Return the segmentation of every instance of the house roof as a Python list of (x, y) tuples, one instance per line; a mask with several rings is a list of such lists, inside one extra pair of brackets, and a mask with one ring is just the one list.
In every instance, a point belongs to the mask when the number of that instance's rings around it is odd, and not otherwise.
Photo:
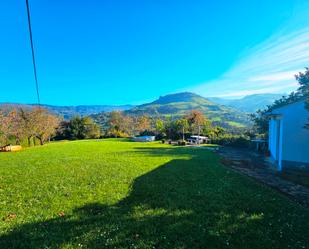
[(284, 107), (287, 106), (295, 104), (300, 102), (304, 102), (305, 100), (309, 100), (309, 99), (308, 95), (307, 97), (302, 97), (299, 99), (293, 102), (283, 104), (280, 106), (273, 108), (273, 110), (279, 109)]
[(278, 115), (277, 113), (273, 113), (273, 111), (280, 109), (285, 108), (292, 105), (303, 102), (308, 99), (309, 101), (309, 97), (304, 97), (300, 98), (300, 99), (290, 103), (281, 104), (283, 105), (274, 108), (269, 112), (265, 113), (265, 115), (270, 116), (274, 115)]
[(191, 135), (193, 136), (190, 136), (190, 138), (197, 138), (204, 139), (208, 139), (208, 137), (195, 135)]

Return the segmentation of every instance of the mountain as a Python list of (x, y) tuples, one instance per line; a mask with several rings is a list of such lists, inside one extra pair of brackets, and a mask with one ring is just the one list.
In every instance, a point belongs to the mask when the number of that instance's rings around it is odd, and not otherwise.
[(240, 99), (231, 99), (217, 98), (213, 97), (208, 99), (213, 102), (218, 104), (227, 106), (238, 109), (239, 110), (245, 112), (251, 113), (255, 112), (259, 109), (263, 109), (267, 107), (267, 105), (271, 105), (274, 101), (281, 98), (284, 94), (256, 94), (252, 95), (249, 95), (244, 97)]
[[(45, 105), (41, 105), (42, 107), (55, 114), (59, 116), (61, 116), (65, 119), (68, 119), (76, 115), (85, 116), (86, 116), (103, 112), (108, 112), (116, 110), (124, 111), (134, 107), (133, 105), (118, 105), (120, 106), (114, 105), (90, 105), (68, 106), (61, 106)], [(0, 103), (0, 109), (9, 109), (21, 107), (23, 108), (30, 109), (35, 106), (37, 105), (33, 104), (27, 104), (7, 103)]]
[(181, 93), (171, 94), (161, 97), (153, 102), (140, 105), (126, 111), (127, 114), (136, 115), (143, 115), (143, 114), (155, 116), (182, 116), (186, 114), (192, 110), (198, 110), (204, 113), (208, 118), (214, 122), (218, 122), (222, 125), (223, 123), (228, 126), (243, 126), (249, 123), (248, 116), (244, 113), (240, 111), (233, 108), (217, 104), (203, 97), (193, 93), (187, 92), (183, 92)]

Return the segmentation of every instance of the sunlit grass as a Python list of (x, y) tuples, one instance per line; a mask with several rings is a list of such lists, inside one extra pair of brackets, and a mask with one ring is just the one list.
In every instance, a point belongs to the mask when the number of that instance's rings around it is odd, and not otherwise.
[(0, 153), (0, 248), (165, 248), (307, 248), (309, 235), (308, 211), (271, 189), (259, 184), (220, 165), (218, 156), (205, 149), (171, 146), (158, 143), (135, 143), (120, 139), (108, 139), (93, 141), (56, 142), (40, 147), (29, 148), (17, 153)]

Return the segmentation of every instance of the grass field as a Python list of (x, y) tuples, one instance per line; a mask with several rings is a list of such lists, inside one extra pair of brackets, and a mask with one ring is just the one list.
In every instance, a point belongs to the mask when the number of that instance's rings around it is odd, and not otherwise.
[(39, 147), (30, 148), (17, 153), (0, 153), (0, 248), (172, 248), (246, 248), (250, 249), (283, 248), (309, 248), (309, 211), (297, 205), (268, 187), (259, 184), (220, 165), (218, 156), (205, 149), (176, 147), (154, 143), (135, 143), (121, 140), (58, 142)]

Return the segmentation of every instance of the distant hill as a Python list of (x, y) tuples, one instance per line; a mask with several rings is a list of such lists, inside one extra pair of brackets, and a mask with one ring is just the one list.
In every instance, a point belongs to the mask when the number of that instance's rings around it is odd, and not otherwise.
[(267, 105), (271, 105), (274, 101), (281, 98), (284, 94), (255, 94), (253, 95), (249, 95), (244, 97), (240, 99), (230, 99), (218, 98), (212, 97), (214, 98), (207, 98), (211, 101), (218, 104), (227, 106), (235, 108), (241, 111), (246, 112), (252, 113), (257, 111), (259, 109), (263, 109), (267, 107)]
[[(177, 117), (182, 116), (193, 110), (198, 110), (202, 112), (212, 121), (217, 124), (227, 127), (242, 127), (250, 123), (247, 113), (254, 112), (258, 109), (264, 108), (275, 100), (281, 98), (282, 95), (278, 94), (262, 94), (250, 95), (240, 99), (206, 98), (191, 92), (183, 92), (162, 96), (152, 102), (136, 106), (130, 105), (122, 105), (118, 106), (114, 105), (91, 105), (69, 106), (64, 106), (42, 105), (46, 109), (55, 114), (68, 119), (75, 115), (86, 116), (91, 116), (99, 123), (105, 123), (107, 116), (106, 112), (117, 110), (124, 111), (128, 114), (133, 115), (143, 115), (143, 114), (162, 117), (167, 116)], [(31, 108), (36, 105), (30, 104), (4, 103), (0, 103), (0, 109), (8, 109), (16, 107)]]
[[(114, 105), (91, 105), (69, 106), (62, 106), (44, 105), (40, 105), (44, 108), (50, 111), (50, 112), (60, 116), (64, 118), (64, 119), (68, 119), (76, 115), (85, 116), (86, 116), (103, 112), (109, 112), (115, 110), (125, 111), (135, 106), (131, 105), (118, 105), (120, 106)], [(33, 104), (27, 104), (7, 103), (0, 103), (0, 109), (8, 109), (22, 107), (27, 109), (31, 109), (33, 107), (37, 105)]]
[(164, 96), (158, 97), (160, 98), (150, 103), (139, 105), (133, 108), (126, 111), (127, 114), (138, 115), (144, 114), (158, 116), (175, 116), (173, 117), (181, 116), (187, 114), (191, 110), (198, 110), (202, 112), (211, 120), (215, 122), (222, 123), (232, 126), (242, 126), (248, 123), (248, 116), (242, 112), (232, 108), (217, 104), (203, 97), (193, 93), (187, 92), (183, 92), (181, 93), (171, 94)]

